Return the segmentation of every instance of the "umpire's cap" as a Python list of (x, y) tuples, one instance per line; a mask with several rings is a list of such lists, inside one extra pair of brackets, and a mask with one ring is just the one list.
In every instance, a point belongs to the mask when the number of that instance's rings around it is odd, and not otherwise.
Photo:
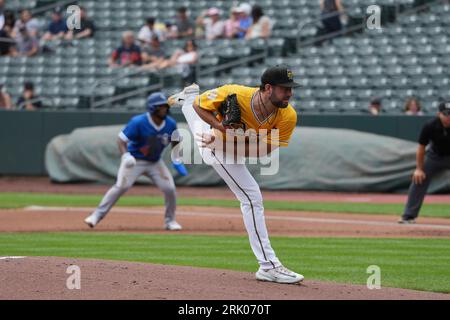
[(296, 88), (302, 86), (298, 83), (294, 82), (294, 77), (293, 73), (290, 68), (284, 65), (278, 65), (274, 67), (271, 67), (265, 70), (261, 78), (261, 82), (263, 85), (267, 84), (284, 87)]
[(439, 112), (441, 112), (445, 114), (446, 115), (450, 115), (450, 101), (444, 101), (439, 104)]
[(159, 106), (163, 105), (167, 105), (169, 108), (168, 100), (166, 96), (161, 92), (156, 92), (152, 94), (147, 98), (147, 102), (146, 107), (147, 107), (147, 111), (152, 114), (157, 110)]

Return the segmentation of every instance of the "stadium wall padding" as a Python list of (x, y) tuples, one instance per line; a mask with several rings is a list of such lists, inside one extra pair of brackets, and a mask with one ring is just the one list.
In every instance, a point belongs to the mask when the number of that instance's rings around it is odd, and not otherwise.
[[(46, 147), (52, 138), (62, 134), (68, 134), (77, 128), (104, 125), (125, 124), (136, 113), (124, 112), (98, 111), (94, 112), (86, 111), (37, 111), (33, 112), (0, 110), (0, 145), (2, 156), (0, 160), (0, 175), (33, 175), (38, 176), (47, 174), (44, 163), (44, 155)], [(345, 128), (383, 135), (412, 141), (416, 141), (423, 124), (431, 118), (430, 116), (415, 117), (409, 116), (396, 116), (384, 115), (376, 117), (368, 115), (327, 115), (321, 114), (315, 115), (311, 114), (305, 115), (300, 114), (298, 118), (299, 125), (311, 127)], [(183, 121), (182, 114), (174, 113), (174, 117), (179, 121)]]

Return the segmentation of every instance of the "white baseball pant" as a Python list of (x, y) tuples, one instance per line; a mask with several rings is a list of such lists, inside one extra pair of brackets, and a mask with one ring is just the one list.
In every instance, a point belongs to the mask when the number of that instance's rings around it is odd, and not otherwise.
[[(240, 202), (241, 211), (243, 215), (244, 224), (249, 236), (250, 244), (253, 252), (256, 257), (259, 264), (263, 269), (269, 269), (277, 267), (281, 265), (270, 243), (265, 221), (262, 195), (259, 186), (248, 170), (245, 164), (231, 164), (224, 160), (220, 154), (216, 154), (207, 148), (202, 148), (199, 141), (197, 145), (204, 161), (212, 166), (225, 182)], [(203, 121), (194, 110), (193, 105), (195, 95), (185, 97), (185, 101), (182, 107), (182, 111), (195, 140), (198, 134), (207, 133), (211, 132), (210, 125)]]
[(139, 176), (144, 175), (148, 176), (159, 189), (164, 193), (165, 201), (165, 223), (175, 220), (176, 202), (176, 190), (173, 178), (169, 170), (161, 158), (158, 162), (152, 162), (136, 159), (136, 165), (130, 168), (127, 168), (122, 161), (118, 172), (116, 184), (110, 188), (103, 198), (100, 204), (95, 211), (98, 218), (103, 219), (123, 194), (131, 188)]

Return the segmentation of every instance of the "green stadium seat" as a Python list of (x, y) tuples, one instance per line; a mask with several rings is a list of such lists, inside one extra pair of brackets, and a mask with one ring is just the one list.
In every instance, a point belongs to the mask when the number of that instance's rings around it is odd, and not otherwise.
[(318, 101), (314, 100), (300, 100), (299, 102), (295, 104), (297, 108), (300, 112), (320, 112), (320, 110), (318, 107)]
[(424, 72), (426, 74), (432, 76), (440, 75), (445, 74), (445, 70), (443, 66), (439, 65), (433, 65), (435, 66), (430, 66), (425, 69)]
[(428, 87), (432, 86), (433, 80), (432, 82), (431, 78), (425, 77), (422, 75), (418, 76), (416, 76), (410, 77), (410, 85), (415, 88), (421, 88)]
[(340, 101), (337, 108), (340, 112), (347, 113), (360, 113), (359, 107), (359, 103), (353, 99), (349, 98), (351, 99), (345, 99)]
[(138, 97), (140, 98), (136, 98), (128, 99), (126, 102), (126, 108), (130, 110), (143, 110), (145, 107), (146, 103), (146, 99), (144, 98)]
[(390, 82), (389, 78), (379, 75), (380, 76), (371, 77), (370, 84), (373, 88), (386, 88), (390, 86)]
[(392, 77), (391, 78), (391, 86), (396, 89), (398, 90), (399, 89), (410, 87), (411, 83), (409, 79), (407, 77), (400, 75), (396, 75)]

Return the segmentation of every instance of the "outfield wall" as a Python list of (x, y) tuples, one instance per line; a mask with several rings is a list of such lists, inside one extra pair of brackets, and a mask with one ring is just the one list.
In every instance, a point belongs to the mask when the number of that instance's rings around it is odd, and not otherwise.
[[(2, 156), (0, 158), (0, 175), (45, 175), (44, 156), (46, 146), (51, 139), (57, 135), (70, 133), (74, 128), (103, 125), (124, 124), (136, 113), (126, 112), (116, 112), (100, 111), (96, 112), (82, 111), (71, 112), (45, 111), (30, 112), (20, 111), (10, 111), (0, 110), (0, 148)], [(325, 115), (321, 114), (315, 115), (299, 115), (297, 123), (301, 126), (318, 127), (345, 128), (394, 137), (412, 141), (416, 141), (423, 124), (433, 117), (427, 116), (418, 117), (406, 116), (384, 115), (376, 117), (368, 115)], [(173, 116), (179, 121), (183, 121), (183, 116), (176, 112)]]

